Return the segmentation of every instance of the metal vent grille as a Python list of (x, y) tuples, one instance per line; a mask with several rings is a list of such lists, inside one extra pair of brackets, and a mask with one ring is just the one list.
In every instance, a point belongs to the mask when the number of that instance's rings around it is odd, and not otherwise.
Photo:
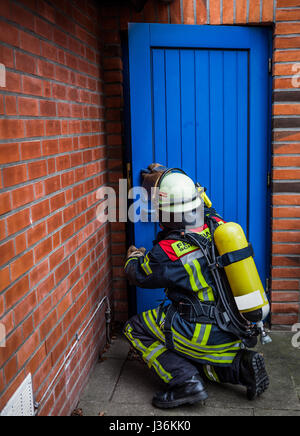
[(32, 385), (32, 379), (31, 374), (29, 374), (14, 394), (8, 402), (5, 407), (2, 411), (0, 416), (34, 416), (34, 405)]

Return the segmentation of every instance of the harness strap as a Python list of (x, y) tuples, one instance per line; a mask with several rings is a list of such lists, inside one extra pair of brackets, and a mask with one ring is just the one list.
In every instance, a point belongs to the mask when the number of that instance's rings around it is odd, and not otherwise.
[(251, 243), (246, 247), (235, 251), (233, 251), (217, 257), (216, 261), (219, 266), (223, 268), (230, 265), (231, 264), (254, 256), (254, 252)]

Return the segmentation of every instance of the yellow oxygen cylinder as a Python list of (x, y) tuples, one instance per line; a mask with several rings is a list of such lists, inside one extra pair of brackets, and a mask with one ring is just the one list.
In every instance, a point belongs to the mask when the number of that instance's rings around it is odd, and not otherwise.
[[(259, 322), (265, 319), (269, 313), (270, 307), (260, 278), (254, 260), (252, 256), (224, 267), (226, 275), (234, 297), (238, 309), (248, 321), (255, 322)], [(218, 226), (214, 234), (214, 240), (220, 256), (232, 252), (248, 247), (248, 242), (241, 226), (233, 222), (229, 222)]]

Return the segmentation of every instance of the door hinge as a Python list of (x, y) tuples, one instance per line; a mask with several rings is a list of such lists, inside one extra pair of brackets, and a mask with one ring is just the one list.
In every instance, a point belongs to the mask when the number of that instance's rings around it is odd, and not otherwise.
[(272, 73), (273, 65), (273, 59), (270, 57), (268, 60), (268, 69), (270, 75)]

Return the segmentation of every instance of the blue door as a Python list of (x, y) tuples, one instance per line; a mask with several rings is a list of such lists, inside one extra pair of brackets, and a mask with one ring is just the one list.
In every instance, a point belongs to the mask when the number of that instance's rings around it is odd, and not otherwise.
[[(170, 167), (179, 167), (206, 188), (216, 210), (228, 221), (239, 222), (254, 247), (256, 263), (263, 282), (266, 280), (268, 270), (267, 235), (267, 182), (269, 143), (269, 30), (260, 28), (167, 25), (153, 24), (131, 24), (129, 30), (129, 51), (130, 73), (132, 155), (132, 179), (134, 187), (141, 185), (140, 170), (155, 161)], [(150, 248), (158, 230), (157, 224), (139, 222), (134, 225), (135, 246)], [(157, 306), (163, 297), (163, 290), (147, 290), (137, 288), (137, 312)]]

